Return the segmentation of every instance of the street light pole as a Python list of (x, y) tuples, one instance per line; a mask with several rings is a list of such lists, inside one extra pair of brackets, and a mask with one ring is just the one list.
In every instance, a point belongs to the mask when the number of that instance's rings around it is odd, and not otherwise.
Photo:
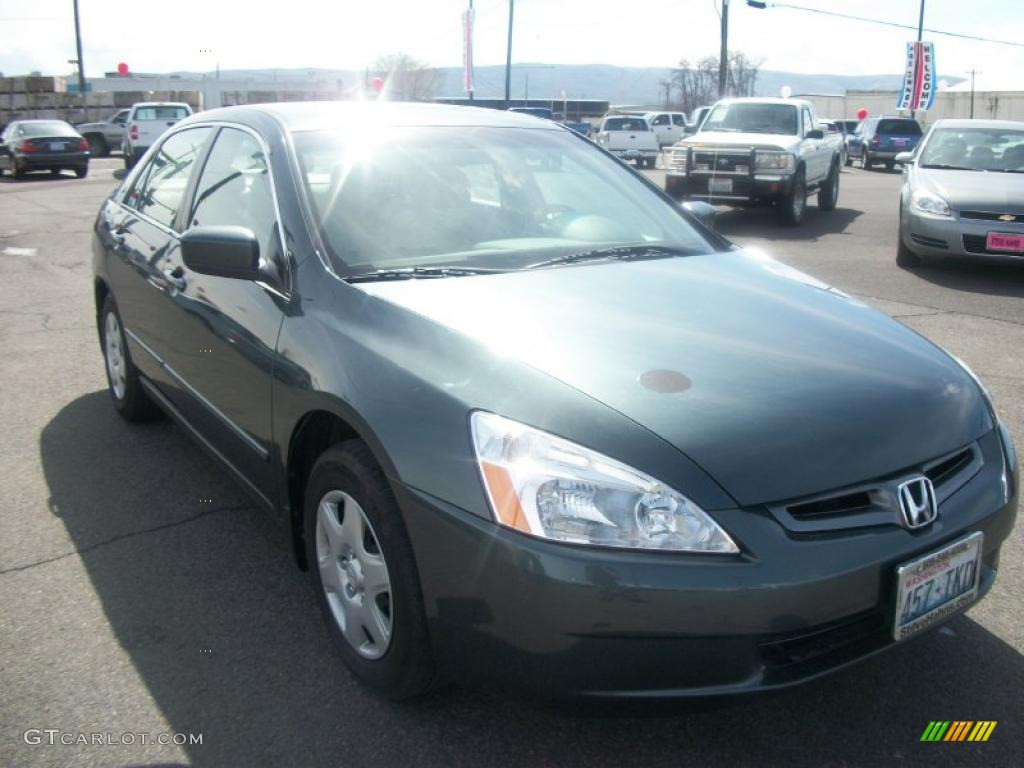
[(513, 24), (514, 12), (514, 0), (509, 0), (509, 13), (507, 43), (507, 51), (505, 73), (505, 109), (510, 108), (511, 92), (511, 71), (512, 49)]
[(722, 0), (721, 17), (721, 42), (719, 68), (719, 74), (718, 95), (720, 99), (725, 97), (727, 81), (728, 59), (728, 24), (729, 0)]
[(82, 48), (82, 42), (80, 28), (78, 0), (73, 0), (75, 30), (77, 51), (78, 69), (78, 81), (79, 93), (84, 97), (86, 90), (86, 85), (84, 69), (84, 64)]

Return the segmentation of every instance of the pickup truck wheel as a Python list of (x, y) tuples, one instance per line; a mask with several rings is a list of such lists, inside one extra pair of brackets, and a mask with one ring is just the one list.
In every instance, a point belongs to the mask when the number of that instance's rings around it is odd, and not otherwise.
[(885, 160), (885, 166), (888, 171), (890, 171), (894, 170), (895, 164), (895, 162), (891, 160), (887, 160), (886, 162)]
[(797, 170), (794, 176), (789, 194), (777, 201), (777, 213), (780, 223), (791, 226), (796, 226), (802, 223), (806, 209), (806, 187), (805, 172), (802, 168)]
[(835, 210), (838, 198), (840, 178), (840, 169), (839, 162), (837, 161), (832, 164), (830, 172), (828, 177), (818, 193), (818, 206), (820, 210), (827, 211)]
[(683, 195), (684, 184), (682, 180), (677, 177), (671, 176), (666, 176), (664, 184), (664, 189), (667, 194), (674, 199), (679, 200)]
[(109, 155), (109, 147), (104, 137), (98, 134), (88, 134), (85, 138), (88, 140), (90, 155), (93, 157), (105, 157)]
[(846, 167), (849, 167), (853, 165), (853, 158), (852, 158), (848, 155), (847, 155), (844, 162)]
[(870, 157), (868, 152), (864, 150), (861, 156), (861, 166), (863, 170), (868, 170), (872, 167), (873, 163)]

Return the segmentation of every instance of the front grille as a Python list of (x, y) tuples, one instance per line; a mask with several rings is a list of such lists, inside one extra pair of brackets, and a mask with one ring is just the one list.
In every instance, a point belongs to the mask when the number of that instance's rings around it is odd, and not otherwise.
[(970, 480), (981, 469), (983, 462), (980, 450), (975, 443), (959, 450), (878, 480), (824, 494), (790, 501), (768, 507), (773, 516), (789, 530), (798, 533), (819, 533), (874, 526), (901, 525), (902, 517), (898, 496), (898, 485), (908, 479), (922, 474), (930, 479), (935, 489), (936, 500), (940, 504)]
[(930, 247), (944, 249), (948, 249), (948, 245), (946, 241), (941, 239), (915, 234), (911, 234), (912, 241), (917, 244)]
[(749, 174), (751, 166), (751, 156), (749, 152), (739, 153), (728, 153), (701, 151), (694, 151), (693, 156), (693, 171), (700, 173), (716, 173), (745, 175)]
[(1014, 218), (1004, 223), (1013, 223), (1014, 221), (1024, 223), (1024, 213), (993, 212), (977, 211), (960, 211), (960, 218), (965, 219), (969, 219), (993, 221), (1000, 221), (1002, 216), (1013, 216)]
[(762, 641), (759, 646), (767, 677), (771, 677), (773, 682), (806, 677), (818, 671), (834, 667), (882, 647), (892, 641), (885, 607), (880, 606), (874, 610), (825, 626), (796, 632)]

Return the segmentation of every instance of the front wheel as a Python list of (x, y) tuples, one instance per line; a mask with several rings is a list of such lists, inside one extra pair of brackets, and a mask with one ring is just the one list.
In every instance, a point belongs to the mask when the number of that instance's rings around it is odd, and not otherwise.
[(894, 170), (895, 166), (895, 162), (892, 160), (888, 160), (886, 161), (885, 162), (885, 168), (889, 171), (890, 171)]
[(304, 517), (307, 560), (319, 603), (334, 644), (346, 666), (358, 680), (389, 697), (399, 699), (420, 695), (432, 686), (435, 676), (420, 585), (412, 548), (390, 485), (366, 445), (358, 440), (348, 440), (328, 449), (315, 463), (306, 486)]
[(109, 153), (109, 147), (104, 137), (96, 134), (91, 134), (86, 137), (88, 143), (91, 156), (96, 157), (106, 157)]
[(140, 380), (138, 371), (133, 364), (127, 346), (120, 316), (115, 302), (112, 296), (108, 295), (103, 305), (99, 320), (101, 339), (108, 382), (108, 389), (115, 408), (122, 417), (131, 422), (147, 421), (159, 416), (159, 411), (144, 390)]
[(795, 174), (791, 186), (790, 192), (777, 202), (777, 213), (780, 223), (791, 226), (796, 226), (802, 223), (806, 209), (806, 183), (804, 170), (800, 168)]
[(818, 194), (818, 206), (820, 210), (827, 211), (833, 211), (836, 207), (838, 198), (840, 178), (840, 167), (838, 162), (834, 162), (832, 166), (828, 177)]
[(866, 150), (862, 152), (861, 159), (861, 165), (862, 169), (867, 170), (871, 169), (873, 162), (870, 157)]

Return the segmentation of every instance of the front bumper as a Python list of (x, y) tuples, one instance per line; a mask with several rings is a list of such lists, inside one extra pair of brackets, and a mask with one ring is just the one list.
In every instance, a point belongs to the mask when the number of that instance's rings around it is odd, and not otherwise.
[(984, 531), (981, 595), (994, 583), (1001, 545), (1013, 527), (1017, 505), (1014, 473), (988, 465), (944, 503), (936, 522), (918, 533), (891, 526), (806, 538), (788, 533), (763, 509), (740, 509), (714, 512), (716, 519), (742, 544), (744, 555), (727, 557), (621, 551), (556, 544), (515, 533), (405, 486), (396, 487), (417, 560), (434, 654), (440, 670), (448, 676), (554, 696), (573, 695), (663, 697), (727, 694), (782, 687), (816, 677), (892, 646), (896, 566), (973, 531)]
[[(718, 175), (704, 172), (682, 173), (666, 171), (665, 190), (676, 198), (693, 198), (713, 203), (732, 204), (755, 204), (761, 202), (772, 202), (785, 197), (791, 192), (793, 175), (771, 172), (757, 172), (751, 175)], [(730, 179), (732, 189), (727, 192), (717, 191), (711, 192), (712, 178), (719, 180)]]
[(656, 158), (661, 153), (657, 150), (649, 149), (609, 149), (608, 151), (615, 156), (625, 160)]
[(904, 205), (902, 219), (901, 236), (905, 245), (918, 255), (929, 257), (956, 256), (965, 257), (1006, 258), (1024, 259), (1024, 253), (992, 251), (987, 249), (987, 235), (991, 232), (1024, 236), (1024, 221), (1006, 223), (998, 221), (962, 217), (957, 210), (949, 217), (941, 217), (916, 211), (909, 205)]

